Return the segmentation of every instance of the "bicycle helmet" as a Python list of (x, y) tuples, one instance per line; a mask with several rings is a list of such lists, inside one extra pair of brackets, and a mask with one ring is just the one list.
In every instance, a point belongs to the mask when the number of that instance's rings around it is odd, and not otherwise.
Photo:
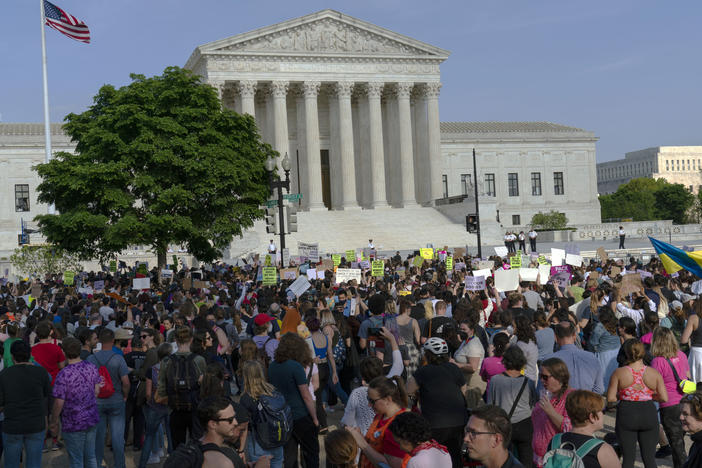
[(428, 351), (436, 355), (441, 355), (449, 353), (447, 342), (441, 338), (437, 337), (431, 337), (424, 343), (423, 348), (424, 351)]

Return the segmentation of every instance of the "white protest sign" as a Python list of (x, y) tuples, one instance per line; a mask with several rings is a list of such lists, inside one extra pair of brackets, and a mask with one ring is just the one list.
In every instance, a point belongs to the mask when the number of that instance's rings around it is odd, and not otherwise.
[(567, 253), (565, 258), (565, 262), (567, 265), (571, 265), (577, 267), (583, 266), (582, 265), (583, 261), (582, 256), (574, 254), (568, 253)]
[(564, 249), (551, 248), (551, 265), (554, 266), (559, 266), (563, 265), (563, 262), (566, 256), (566, 253)]
[(336, 275), (336, 284), (340, 283), (345, 282), (347, 283), (352, 280), (356, 280), (357, 282), (361, 281), (361, 269), (343, 268), (337, 268)]
[(477, 268), (482, 270), (483, 269), (492, 269), (494, 266), (494, 261), (492, 260), (479, 260), (477, 264)]
[(298, 250), (300, 255), (309, 258), (309, 260), (315, 263), (320, 262), (319, 256), (319, 252), (318, 243), (304, 243), (298, 242)]
[(698, 294), (702, 293), (702, 280), (698, 281), (697, 281), (691, 284), (691, 291), (695, 294), (700, 295)]
[(498, 247), (494, 247), (495, 254), (501, 257), (505, 257), (508, 255), (508, 251), (507, 247), (499, 246)]
[[(317, 271), (315, 268), (309, 268), (308, 270), (307, 268), (306, 274), (307, 278), (311, 280), (318, 278)], [(320, 272), (322, 273), (322, 279), (324, 276), (324, 272)]]
[(134, 278), (133, 280), (133, 284), (132, 288), (135, 289), (139, 290), (146, 289), (150, 289), (150, 278)]
[(521, 268), (517, 271), (519, 271), (519, 275), (522, 281), (536, 281), (538, 276), (539, 270), (538, 268)]
[(98, 281), (94, 281), (93, 285), (93, 289), (96, 291), (100, 291), (104, 290), (104, 280), (100, 280)]
[(161, 272), (161, 278), (163, 279), (172, 278), (173, 276), (173, 271), (168, 269), (162, 269)]
[(519, 286), (519, 269), (512, 269), (510, 270), (498, 270), (494, 272), (495, 280), (495, 286), (499, 292), (517, 290)]
[(93, 288), (87, 287), (82, 287), (77, 289), (80, 294), (92, 295), (94, 291), (93, 292)]
[(550, 276), (550, 271), (551, 265), (546, 264), (548, 265), (539, 265), (538, 269), (539, 273), (539, 282), (541, 285), (545, 285), (548, 281)]
[[(290, 285), (288, 289), (294, 294), (299, 297), (312, 286), (305, 276), (300, 276)], [(314, 269), (310, 271), (315, 271)]]
[(473, 276), (477, 277), (478, 276), (482, 276), (486, 278), (492, 276), (492, 273), (490, 269), (479, 269), (481, 270), (476, 270), (472, 271)]
[(465, 286), (466, 290), (471, 291), (480, 291), (485, 289), (486, 283), (485, 277), (481, 276), (465, 276)]
[(290, 253), (288, 248), (284, 248), (286, 249), (282, 249), (282, 265), (283, 267), (287, 267), (290, 263)]

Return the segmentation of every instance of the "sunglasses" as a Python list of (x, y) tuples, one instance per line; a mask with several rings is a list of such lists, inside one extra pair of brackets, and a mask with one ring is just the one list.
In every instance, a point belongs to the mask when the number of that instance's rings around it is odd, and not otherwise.
[(547, 380), (552, 377), (551, 375), (547, 374), (541, 374), (540, 378), (545, 381), (549, 381)]
[(145, 339), (149, 337), (151, 335), (146, 334), (142, 334), (141, 336), (140, 334), (141, 339)]

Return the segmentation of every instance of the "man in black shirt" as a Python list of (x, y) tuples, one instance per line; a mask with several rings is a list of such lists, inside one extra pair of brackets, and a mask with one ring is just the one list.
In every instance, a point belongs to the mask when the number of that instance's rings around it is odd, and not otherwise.
[[(199, 404), (197, 412), (198, 419), (205, 433), (200, 440), (204, 461), (202, 468), (245, 468), (245, 464), (239, 455), (239, 451), (231, 448), (225, 444), (225, 440), (230, 440), (236, 437), (238, 427), (241, 423), (237, 418), (235, 409), (227, 398), (208, 398)], [(259, 458), (255, 466), (262, 466), (271, 459), (268, 455)]]
[(452, 319), (446, 316), (447, 304), (443, 300), (439, 300), (434, 305), (435, 316), (427, 321), (423, 327), (421, 340), (422, 344), (426, 342), (428, 338), (435, 337), (439, 337), (443, 336), (443, 327), (447, 324), (453, 323)]

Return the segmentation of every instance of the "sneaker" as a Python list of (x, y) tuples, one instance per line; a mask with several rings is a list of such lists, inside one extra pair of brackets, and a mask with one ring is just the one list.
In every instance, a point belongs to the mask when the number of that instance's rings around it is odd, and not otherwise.
[(665, 458), (671, 455), (672, 455), (672, 449), (669, 443), (668, 445), (662, 446), (657, 450), (655, 454), (655, 458)]
[(156, 456), (152, 453), (149, 457), (147, 461), (147, 464), (156, 464), (160, 463), (160, 457)]
[(57, 451), (63, 448), (64, 446), (64, 444), (62, 442), (58, 441), (54, 441), (52, 446), (51, 449), (53, 451)]
[(159, 448), (158, 453), (157, 451), (157, 455), (161, 458), (163, 458), (165, 455), (164, 449), (163, 448)]

